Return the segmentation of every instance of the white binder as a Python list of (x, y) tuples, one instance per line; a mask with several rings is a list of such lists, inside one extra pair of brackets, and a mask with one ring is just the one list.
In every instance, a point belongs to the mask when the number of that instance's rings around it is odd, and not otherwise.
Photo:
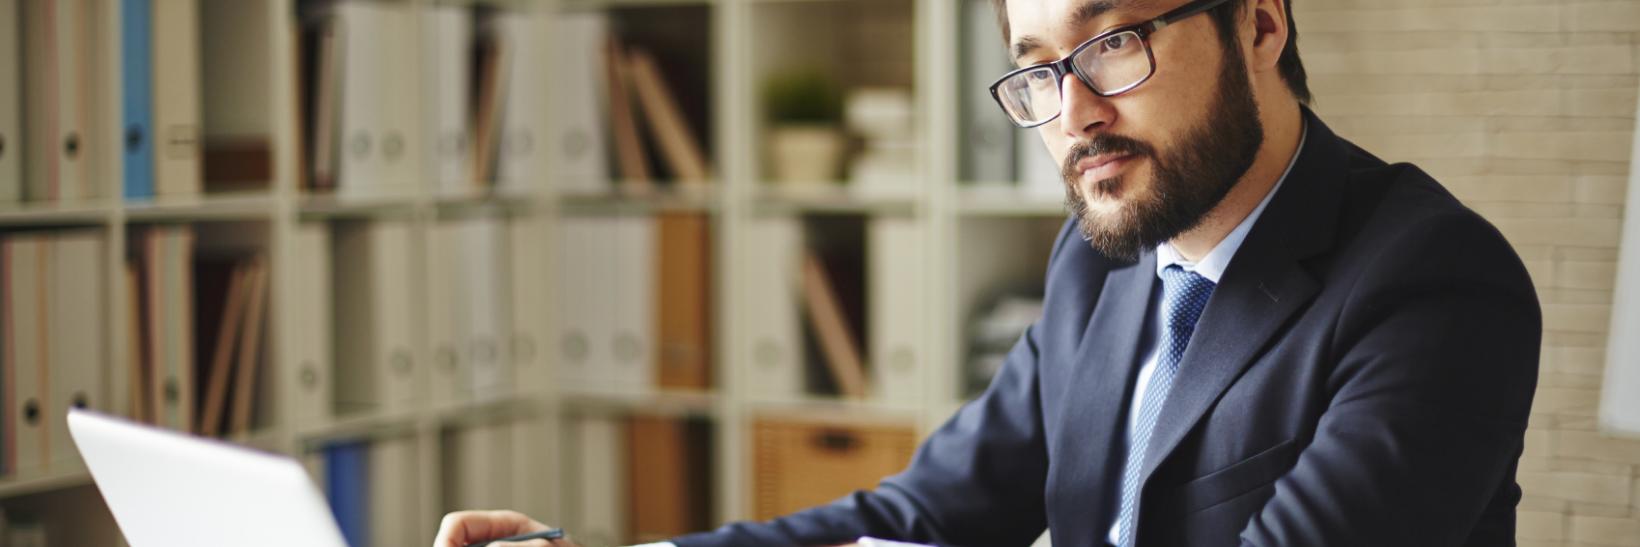
[(193, 195), (202, 190), (201, 67), (201, 52), (199, 36), (199, 0), (152, 0), (153, 74), (153, 125), (155, 178), (154, 187), (156, 196)]
[(457, 220), (456, 229), (456, 301), (459, 305), (456, 316), (460, 323), (458, 332), (463, 358), (468, 365), (466, 382), (470, 387), (469, 397), (479, 401), (495, 400), (510, 393), (513, 380), (505, 349), (506, 320), (502, 291), (506, 280), (502, 275), (505, 234), (499, 219), (483, 217)]
[(472, 140), (469, 106), (473, 39), (471, 11), (464, 6), (434, 5), (422, 10), (422, 33), (420, 43), (424, 97), (425, 133), (421, 139), (426, 180), (430, 188), (442, 195), (466, 195), (482, 190), (472, 185), (468, 173)]
[[(538, 13), (526, 11), (504, 13), (497, 18), (496, 25), (499, 40), (508, 53), (504, 58), (508, 61), (503, 113), (497, 159), (497, 190), (509, 194), (528, 194), (533, 185), (539, 184), (545, 171), (546, 117), (546, 100), (549, 95), (548, 79), (552, 61), (557, 60), (547, 42), (547, 27)], [(606, 161), (600, 146), (586, 152), (592, 159), (582, 160), (602, 164)], [(584, 88), (588, 82), (577, 82), (572, 78), (556, 79), (557, 84)], [(579, 63), (570, 59), (567, 65), (574, 67)], [(597, 85), (599, 79), (589, 85)]]
[(458, 260), (459, 235), (451, 223), (441, 222), (434, 224), (427, 234), (426, 262), (423, 268), (428, 283), (424, 301), (426, 306), (427, 328), (426, 338), (430, 355), (430, 393), (434, 406), (447, 407), (468, 401), (470, 391), (468, 365), (459, 344), (457, 310), (458, 304), (455, 296), (456, 270), (461, 267)]
[(450, 474), (445, 478), (446, 510), (507, 507), (513, 495), (513, 479), (511, 475), (511, 427), (508, 423), (481, 424), (449, 432), (445, 438), (447, 459), (444, 463), (445, 472)]
[(396, 546), (415, 545), (425, 540), (427, 535), (419, 524), (422, 520), (417, 503), (420, 499), (415, 438), (385, 438), (374, 441), (367, 450), (368, 473), (371, 543), (378, 546)]
[(20, 201), (23, 197), (22, 188), (24, 143), (21, 103), (23, 82), (20, 69), (20, 49), (22, 30), (19, 26), (19, 11), (18, 0), (0, 0), (0, 203), (11, 203)]
[(564, 515), (557, 508), (557, 501), (565, 489), (563, 483), (551, 472), (559, 470), (555, 462), (565, 450), (560, 450), (559, 418), (527, 417), (510, 423), (510, 430), (512, 451), (510, 477), (513, 488), (512, 498), (506, 506), (528, 515)]
[(410, 190), (418, 165), (411, 160), (413, 150), (419, 150), (419, 136), (407, 126), (418, 118), (415, 108), (418, 97), (414, 61), (406, 52), (415, 50), (413, 41), (414, 21), (407, 6), (372, 2), (344, 2), (336, 5), (332, 14), (341, 53), (339, 131), (337, 175), (338, 195), (348, 198), (404, 194)]
[(563, 479), (570, 488), (571, 501), (566, 506), (566, 519), (572, 523), (579, 542), (588, 545), (622, 545), (625, 540), (627, 506), (626, 501), (626, 450), (624, 422), (617, 418), (605, 416), (589, 416), (572, 421), (570, 446), (574, 447), (571, 456), (574, 460), (564, 467), (568, 475)]
[(657, 306), (656, 275), (655, 219), (649, 215), (619, 216), (612, 219), (614, 240), (607, 248), (613, 260), (602, 263), (606, 275), (602, 276), (602, 293), (613, 310), (615, 322), (609, 339), (611, 362), (605, 373), (617, 390), (629, 393), (650, 391), (657, 385), (656, 310)]
[(150, 398), (154, 403), (156, 425), (179, 430), (191, 430), (194, 424), (195, 395), (194, 390), (195, 368), (193, 338), (192, 268), (195, 236), (190, 226), (156, 226), (150, 228), (145, 240), (147, 265), (146, 284), (149, 305), (147, 314), (150, 355), (149, 361), (153, 376)]
[(561, 15), (554, 20), (552, 52), (556, 52), (561, 75), (549, 94), (551, 119), (554, 124), (549, 142), (542, 143), (547, 151), (555, 185), (564, 193), (603, 193), (611, 190), (607, 162), (607, 106), (604, 102), (607, 75), (604, 54), (609, 33), (607, 17), (594, 11)]
[(604, 282), (599, 279), (604, 273), (599, 265), (601, 252), (611, 244), (605, 219), (593, 217), (564, 217), (560, 223), (557, 241), (557, 315), (558, 376), (567, 391), (584, 391), (604, 389), (603, 377), (598, 373), (609, 360), (609, 345), (605, 342), (612, 327), (610, 304), (598, 289)]
[(512, 335), (508, 345), (509, 360), (512, 364), (518, 390), (525, 394), (541, 394), (550, 387), (549, 354), (548, 334), (551, 330), (549, 300), (568, 296), (562, 293), (550, 294), (547, 235), (546, 222), (542, 216), (514, 216), (508, 223), (509, 264), (508, 279), (512, 297), (509, 305)]
[(44, 0), (24, 3), (22, 27), (24, 78), (19, 79), (25, 90), (26, 118), (23, 123), (28, 132), (30, 158), (25, 163), (24, 195), (27, 199), (38, 201), (75, 200), (91, 197), (88, 190), (88, 165), (94, 140), (88, 132), (87, 123), (91, 106), (91, 13), (86, 0)]
[(962, 0), (962, 88), (960, 92), (962, 108), (961, 175), (965, 181), (988, 183), (1010, 182), (1014, 177), (1016, 140), (1025, 140), (1041, 149), (1040, 140), (1029, 131), (1019, 129), (1008, 120), (987, 89), (995, 80), (1013, 68), (1006, 45), (1002, 40), (993, 6), (989, 0)]
[(335, 232), (334, 277), (336, 344), (335, 388), (339, 409), (395, 412), (409, 410), (417, 403), (419, 372), (412, 348), (414, 337), (411, 304), (415, 296), (408, 283), (412, 269), (410, 227), (406, 221), (378, 220), (355, 225), (339, 226)]
[(39, 236), (13, 235), (3, 241), (6, 282), (5, 291), (6, 335), (10, 345), (5, 348), (5, 364), (11, 375), (4, 403), (10, 406), (7, 413), (11, 423), (5, 424), (12, 438), (14, 453), (8, 455), (7, 470), (16, 475), (25, 475), (40, 471), (48, 461), (45, 418), (47, 410), (46, 371), (47, 333), (49, 301), (45, 283), (48, 278), (50, 258), (46, 241)]
[(331, 240), (329, 226), (323, 223), (306, 222), (298, 225), (293, 240), (295, 260), (293, 286), (281, 293), (287, 295), (296, 316), (291, 332), (296, 343), (285, 371), (294, 374), (294, 381), (286, 384), (295, 386), (296, 393), (294, 415), (299, 428), (329, 423), (333, 402), (332, 381), (332, 341)]
[(50, 240), (52, 259), (48, 284), (50, 292), (50, 324), (46, 327), (50, 332), (48, 418), (44, 430), (51, 443), (49, 468), (71, 467), (79, 460), (67, 428), (66, 417), (70, 407), (103, 409), (103, 371), (109, 356), (105, 351), (105, 322), (107, 318), (104, 276), (105, 251), (100, 232), (94, 228), (55, 233)]
[(743, 304), (747, 335), (737, 339), (744, 368), (742, 372), (749, 396), (760, 400), (789, 401), (804, 393), (804, 363), (798, 297), (800, 256), (803, 244), (800, 221), (790, 217), (771, 216), (749, 218), (744, 237), (747, 266)]
[(925, 246), (916, 218), (879, 217), (868, 220), (868, 298), (870, 334), (868, 340), (868, 360), (871, 377), (870, 394), (880, 402), (916, 407), (922, 399), (922, 387), (925, 383), (921, 373), (924, 361), (920, 341), (925, 323), (923, 250)]

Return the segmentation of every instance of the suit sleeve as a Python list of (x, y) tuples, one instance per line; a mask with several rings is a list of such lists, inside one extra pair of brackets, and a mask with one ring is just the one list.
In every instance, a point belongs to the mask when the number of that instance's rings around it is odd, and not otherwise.
[(1541, 315), (1532, 285), (1520, 261), (1493, 227), (1468, 212), (1429, 219), (1392, 245), (1358, 279), (1334, 332), (1336, 363), (1327, 387), (1333, 396), (1294, 468), (1277, 482), (1273, 496), (1241, 533), (1242, 545), (1459, 545), (1468, 540), (1490, 545), (1513, 544), (1513, 530), (1477, 530), (1476, 524), (1488, 506), (1512, 513), (1521, 493), (1513, 480), (1537, 377)]
[[(1023, 546), (1031, 543), (1045, 528), (1044, 495), (1047, 460), (1041, 420), (1037, 369), (1042, 328), (1033, 325), (1013, 347), (986, 392), (966, 405), (920, 446), (909, 468), (885, 480), (875, 490), (855, 492), (830, 504), (764, 522), (732, 523), (712, 532), (674, 538), (677, 547), (700, 547), (742, 545), (827, 545), (850, 543), (863, 536), (945, 545)], [(1066, 224), (1050, 261), (1050, 288), (1053, 268), (1069, 239)]]

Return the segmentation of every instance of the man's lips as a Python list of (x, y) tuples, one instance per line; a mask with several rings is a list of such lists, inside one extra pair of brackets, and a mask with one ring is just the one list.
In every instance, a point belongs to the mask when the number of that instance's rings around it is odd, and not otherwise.
[(1090, 177), (1094, 180), (1103, 180), (1114, 178), (1126, 166), (1138, 157), (1134, 154), (1107, 154), (1083, 159), (1077, 162), (1076, 167), (1084, 179)]

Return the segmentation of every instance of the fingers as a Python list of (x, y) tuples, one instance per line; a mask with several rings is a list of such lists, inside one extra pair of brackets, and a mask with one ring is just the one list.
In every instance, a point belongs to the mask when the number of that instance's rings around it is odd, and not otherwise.
[(540, 539), (521, 542), (503, 542), (491, 543), (489, 547), (554, 547), (548, 540)]
[[(434, 547), (463, 547), (468, 544), (499, 538), (545, 530), (549, 527), (515, 511), (501, 510), (497, 511), (460, 511), (447, 514), (442, 520), (434, 542)], [(533, 547), (529, 542), (520, 544)]]

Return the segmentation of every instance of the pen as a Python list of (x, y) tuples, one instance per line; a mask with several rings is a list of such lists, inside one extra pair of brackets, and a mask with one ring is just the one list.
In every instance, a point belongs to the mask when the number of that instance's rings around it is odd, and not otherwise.
[(496, 539), (467, 545), (464, 547), (485, 547), (495, 542), (509, 542), (524, 541), (536, 539), (545, 539), (550, 541), (563, 538), (565, 534), (562, 528), (553, 528), (547, 530), (533, 533)]

